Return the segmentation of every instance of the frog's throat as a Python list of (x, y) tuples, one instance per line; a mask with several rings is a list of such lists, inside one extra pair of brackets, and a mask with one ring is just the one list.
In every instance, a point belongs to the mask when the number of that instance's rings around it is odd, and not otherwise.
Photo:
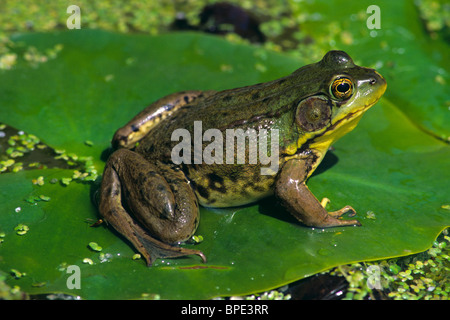
[[(293, 144), (288, 146), (285, 151), (286, 156), (284, 160), (286, 161), (290, 159), (304, 156), (303, 152), (308, 150), (312, 151), (315, 156), (315, 158), (308, 173), (308, 177), (312, 174), (323, 159), (330, 146), (341, 137), (355, 128), (362, 116), (365, 110), (361, 110), (356, 113), (349, 114), (325, 130), (303, 136), (298, 139), (297, 144)], [(309, 155), (309, 152), (305, 153)]]
[(288, 156), (294, 156), (298, 153), (307, 149), (314, 149), (324, 154), (333, 143), (341, 137), (354, 129), (363, 115), (363, 109), (354, 113), (347, 114), (347, 115), (330, 126), (318, 131), (301, 135), (297, 141), (287, 146), (283, 153)]
[[(362, 110), (355, 113), (349, 114), (336, 122), (322, 132), (314, 135), (309, 139), (308, 138), (305, 142), (309, 140), (309, 148), (317, 150), (323, 153), (325, 153), (331, 145), (343, 136), (354, 129), (362, 117), (363, 112)], [(300, 140), (301, 138), (297, 142), (299, 147)]]

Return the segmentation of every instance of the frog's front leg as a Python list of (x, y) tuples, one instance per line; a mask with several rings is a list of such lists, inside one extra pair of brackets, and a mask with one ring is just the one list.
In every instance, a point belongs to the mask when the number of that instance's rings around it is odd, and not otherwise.
[(116, 131), (112, 140), (112, 144), (115, 149), (120, 148), (131, 148), (149, 132), (153, 128), (161, 121), (172, 115), (181, 108), (199, 98), (209, 96), (216, 91), (193, 91), (186, 91), (170, 94), (156, 101), (147, 107), (138, 114), (124, 126)]
[(131, 242), (134, 246), (143, 256), (149, 266), (157, 258), (175, 257), (196, 254), (206, 261), (205, 257), (201, 251), (173, 246), (171, 244), (186, 240), (195, 232), (199, 219), (199, 210), (196, 197), (181, 171), (176, 171), (163, 167), (163, 174), (160, 168), (144, 159), (141, 155), (127, 149), (120, 149), (112, 154), (106, 165), (101, 186), (99, 210), (101, 214), (110, 225)]
[(349, 205), (337, 211), (328, 213), (317, 199), (308, 188), (305, 183), (307, 175), (307, 162), (294, 159), (285, 163), (278, 176), (275, 187), (275, 193), (282, 203), (295, 218), (307, 226), (316, 227), (328, 227), (356, 225), (361, 225), (359, 221), (355, 220), (342, 220), (337, 218), (348, 212), (356, 213)]

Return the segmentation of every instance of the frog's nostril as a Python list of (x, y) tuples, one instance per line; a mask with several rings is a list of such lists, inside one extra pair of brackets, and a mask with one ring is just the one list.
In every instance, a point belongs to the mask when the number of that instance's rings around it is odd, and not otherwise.
[(369, 84), (370, 83), (371, 85), (375, 85), (377, 82), (375, 78), (370, 78)]

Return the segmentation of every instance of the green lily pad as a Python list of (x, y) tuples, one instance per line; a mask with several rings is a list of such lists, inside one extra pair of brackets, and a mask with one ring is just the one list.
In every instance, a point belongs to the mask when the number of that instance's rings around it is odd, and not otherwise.
[[(13, 269), (26, 274), (18, 279), (11, 275), (7, 280), (8, 285), (18, 285), (29, 294), (62, 292), (88, 299), (123, 299), (134, 298), (199, 299), (259, 292), (283, 285), (340, 264), (406, 255), (426, 250), (441, 231), (450, 224), (450, 212), (442, 207), (450, 202), (447, 192), (450, 175), (447, 169), (450, 152), (449, 145), (420, 129), (398, 105), (398, 101), (389, 96), (365, 114), (357, 129), (336, 143), (308, 184), (318, 198), (331, 198), (330, 211), (351, 204), (357, 211), (362, 227), (314, 229), (301, 226), (270, 197), (252, 206), (215, 210), (201, 209), (201, 222), (197, 233), (205, 239), (197, 245), (184, 245), (204, 251), (209, 261), (203, 265), (197, 256), (159, 260), (149, 269), (142, 260), (136, 260), (133, 248), (107, 226), (89, 227), (99, 217), (91, 199), (97, 184), (77, 179), (67, 184), (62, 179), (73, 177), (73, 170), (61, 169), (32, 170), (0, 175), (0, 232), (4, 233), (0, 247), (0, 270), (6, 273)], [(172, 34), (161, 36), (123, 35), (91, 30), (75, 30), (59, 33), (19, 35), (13, 38), (20, 59), (14, 69), (0, 72), (0, 99), (1, 121), (35, 135), (52, 147), (82, 156), (91, 156), (99, 173), (102, 169), (112, 133), (121, 125), (150, 102), (168, 93), (191, 89), (225, 89), (269, 80), (288, 74), (305, 63), (296, 59), (244, 45), (231, 44), (221, 39), (195, 34)], [(20, 58), (31, 45), (44, 56), (49, 49), (60, 48), (55, 56), (37, 64)], [(72, 264), (80, 268), (80, 289), (70, 287)], [(405, 86), (400, 79), (388, 79), (388, 89)], [(28, 226), (27, 232), (19, 236), (14, 229), (20, 224)], [(93, 242), (102, 247), (101, 252), (90, 249)], [(31, 182), (41, 176), (44, 184), (36, 185)], [(414, 106), (417, 100), (407, 99)]]

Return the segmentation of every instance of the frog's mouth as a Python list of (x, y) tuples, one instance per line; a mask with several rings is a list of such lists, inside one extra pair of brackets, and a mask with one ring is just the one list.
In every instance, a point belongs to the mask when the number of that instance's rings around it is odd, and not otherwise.
[(312, 133), (308, 136), (304, 136), (298, 140), (297, 144), (298, 148), (296, 154), (302, 154), (308, 149), (314, 149), (319, 151), (324, 154), (333, 143), (346, 134), (354, 129), (366, 111), (376, 104), (384, 92), (386, 85), (376, 96), (365, 104), (352, 112), (346, 114), (333, 122), (321, 132)]
[[(352, 130), (353, 130), (365, 112), (377, 103), (384, 93), (387, 87), (386, 81), (384, 79), (379, 73), (374, 70), (373, 71), (375, 75), (369, 83), (369, 86), (377, 86), (374, 88), (372, 87), (371, 90), (374, 90), (370, 94), (366, 102), (356, 108), (352, 111), (345, 114), (341, 117), (337, 117), (334, 122), (321, 133), (316, 136), (316, 138), (321, 136), (328, 135), (331, 137), (335, 135), (338, 136), (332, 142), (336, 141), (338, 138)], [(357, 97), (354, 97), (355, 101), (361, 99), (361, 96)]]
[(306, 140), (302, 145), (301, 149), (309, 148), (326, 151), (329, 147), (332, 144), (347, 133), (353, 130), (356, 126), (364, 113), (365, 109), (362, 109), (346, 115), (346, 116), (340, 119), (328, 127), (324, 131), (313, 136)]

